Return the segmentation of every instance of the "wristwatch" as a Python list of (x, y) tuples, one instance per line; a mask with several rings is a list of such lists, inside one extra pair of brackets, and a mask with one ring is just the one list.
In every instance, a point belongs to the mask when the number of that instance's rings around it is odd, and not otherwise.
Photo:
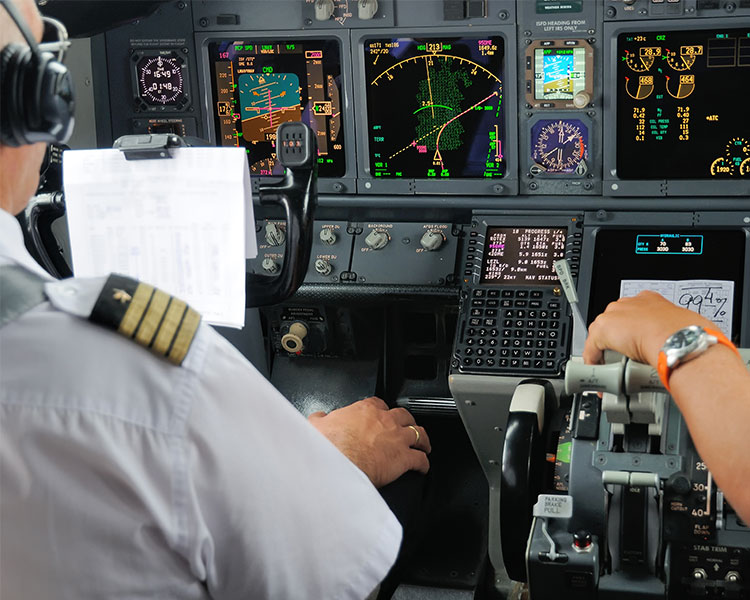
[(672, 371), (678, 366), (701, 355), (710, 347), (718, 343), (723, 344), (733, 349), (735, 353), (739, 356), (737, 349), (727, 337), (718, 330), (692, 325), (679, 330), (667, 339), (658, 356), (657, 370), (660, 378), (666, 390), (669, 391), (668, 381)]

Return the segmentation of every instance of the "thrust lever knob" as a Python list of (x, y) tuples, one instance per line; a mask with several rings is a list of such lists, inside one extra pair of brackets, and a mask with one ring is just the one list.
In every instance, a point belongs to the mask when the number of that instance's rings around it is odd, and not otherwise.
[(366, 245), (373, 250), (378, 250), (383, 248), (389, 243), (390, 239), (388, 235), (385, 231), (379, 230), (372, 230), (368, 235), (365, 240)]
[(285, 242), (286, 238), (285, 231), (274, 223), (267, 223), (265, 230), (265, 239), (268, 244), (272, 246), (277, 246), (281, 245)]
[(296, 354), (301, 353), (304, 348), (304, 339), (307, 335), (308, 331), (307, 327), (301, 322), (295, 322), (290, 327), (288, 332), (281, 339), (281, 345), (287, 352)]
[(434, 251), (439, 249), (443, 243), (444, 239), (443, 235), (440, 231), (434, 230), (429, 230), (421, 237), (420, 243), (423, 248), (428, 251)]

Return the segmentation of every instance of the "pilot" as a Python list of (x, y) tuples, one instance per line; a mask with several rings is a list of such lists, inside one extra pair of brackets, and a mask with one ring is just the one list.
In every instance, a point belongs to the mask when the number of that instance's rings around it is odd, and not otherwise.
[[(750, 430), (750, 374), (733, 345), (718, 331), (713, 323), (695, 312), (676, 306), (655, 292), (645, 291), (634, 297), (624, 298), (612, 303), (591, 324), (583, 355), (584, 361), (590, 364), (600, 363), (605, 348), (613, 350), (658, 369), (687, 424), (696, 447), (729, 502), (746, 523), (750, 523), (750, 458), (748, 454)], [(690, 326), (697, 326), (708, 332), (708, 344), (688, 354), (671, 370), (659, 362), (666, 348), (678, 348), (685, 335), (673, 335)], [(696, 335), (705, 335), (697, 330)]]
[[(2, 123), (0, 149), (0, 530), (0, 598), (8, 599), (151, 597), (181, 598), (361, 599), (375, 589), (395, 561), (402, 536), (400, 525), (375, 489), (409, 470), (428, 471), (429, 437), (405, 409), (391, 409), (380, 399), (368, 398), (326, 415), (318, 413), (308, 422), (228, 343), (180, 301), (129, 278), (54, 281), (36, 265), (24, 247), (21, 230), (15, 218), (35, 191), (46, 140), (67, 138), (48, 123), (45, 94), (66, 92), (46, 90), (38, 71), (44, 68), (18, 29), (27, 26), (39, 41), (44, 27), (33, 0), (0, 0), (0, 47), (2, 51)], [(136, 326), (135, 338), (147, 333), (160, 357), (120, 333)], [(9, 17), (13, 9), (21, 25)]]

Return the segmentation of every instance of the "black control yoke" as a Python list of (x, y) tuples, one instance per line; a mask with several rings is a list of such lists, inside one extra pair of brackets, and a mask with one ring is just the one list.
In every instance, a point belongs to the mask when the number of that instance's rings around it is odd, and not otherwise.
[(286, 224), (286, 237), (283, 264), (278, 275), (246, 274), (246, 307), (255, 307), (276, 304), (292, 296), (302, 283), (307, 271), (312, 246), (314, 212), (317, 205), (317, 180), (316, 141), (313, 133), (307, 125), (299, 122), (287, 122), (280, 125), (277, 131), (276, 150), (278, 160), (286, 170), (284, 180), (278, 183), (261, 185), (260, 190), (260, 204), (265, 205), (277, 204), (284, 208)]

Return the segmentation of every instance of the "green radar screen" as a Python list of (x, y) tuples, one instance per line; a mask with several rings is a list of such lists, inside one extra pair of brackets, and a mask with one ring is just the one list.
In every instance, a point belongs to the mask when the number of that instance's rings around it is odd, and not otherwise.
[(504, 43), (498, 35), (482, 38), (386, 38), (368, 39), (364, 42), (368, 122), (370, 171), (374, 177), (419, 179), (498, 178), (505, 176), (507, 165), (504, 154), (505, 126), (503, 115), (503, 67)]

